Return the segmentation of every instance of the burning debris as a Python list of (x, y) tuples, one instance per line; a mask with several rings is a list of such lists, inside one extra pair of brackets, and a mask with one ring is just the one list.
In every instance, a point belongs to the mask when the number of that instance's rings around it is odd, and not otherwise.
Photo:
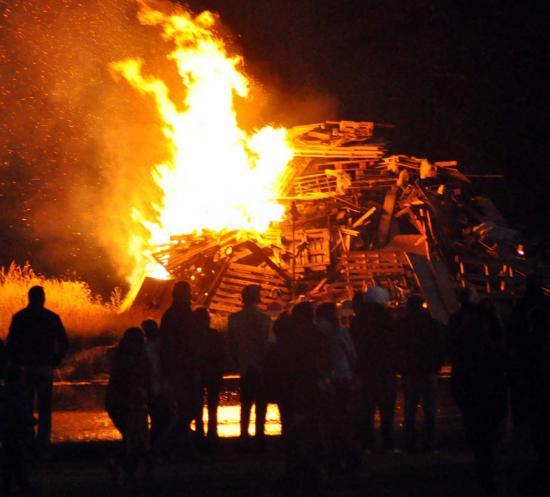
[(174, 46), (167, 58), (175, 63), (184, 92), (182, 102), (175, 101), (166, 82), (148, 74), (143, 60), (131, 58), (113, 63), (110, 68), (143, 94), (154, 100), (168, 149), (166, 161), (153, 167), (152, 176), (162, 196), (151, 206), (157, 215), (150, 218), (135, 209), (133, 219), (140, 227), (129, 242), (129, 251), (137, 260), (131, 280), (133, 291), (140, 289), (133, 303), (165, 306), (170, 284), (153, 279), (154, 275), (189, 280), (193, 285), (195, 302), (223, 316), (239, 309), (241, 289), (252, 283), (264, 287), (263, 307), (276, 313), (300, 298), (344, 302), (371, 285), (381, 285), (389, 289), (394, 306), (401, 304), (413, 291), (423, 293), (433, 316), (444, 322), (457, 306), (455, 290), (467, 284), (475, 285), (481, 293), (507, 296), (516, 291), (519, 258), (517, 251), (518, 237), (488, 198), (470, 195), (470, 179), (458, 170), (456, 162), (431, 162), (427, 159), (392, 154), (385, 133), (390, 126), (371, 122), (331, 121), (286, 129), (267, 126), (250, 134), (239, 126), (234, 100), (246, 101), (251, 83), (242, 69), (242, 57), (229, 54), (217, 26), (218, 16), (206, 11), (197, 16), (182, 8), (171, 13), (159, 12), (143, 2), (139, 14), (140, 23), (160, 30), (164, 39)]
[[(156, 247), (153, 256), (173, 278), (190, 280), (193, 284), (196, 304), (207, 305), (217, 314), (225, 315), (239, 309), (241, 288), (249, 284), (260, 284), (264, 289), (263, 307), (276, 313), (300, 298), (343, 301), (352, 299), (354, 293), (376, 284), (389, 288), (394, 306), (403, 303), (411, 293), (422, 292), (433, 316), (443, 321), (457, 308), (456, 290), (468, 284), (475, 286), (479, 293), (506, 297), (515, 294), (524, 259), (518, 252), (518, 233), (507, 226), (506, 222), (489, 198), (469, 195), (470, 179), (459, 171), (456, 162), (431, 162), (427, 159), (389, 154), (389, 141), (382, 137), (388, 126), (370, 122), (331, 121), (288, 129), (294, 156), (281, 181), (279, 202), (286, 207), (283, 221), (273, 222), (265, 232), (229, 229), (171, 236), (170, 242)], [(165, 300), (166, 286), (147, 277), (136, 300), (136, 304)]]

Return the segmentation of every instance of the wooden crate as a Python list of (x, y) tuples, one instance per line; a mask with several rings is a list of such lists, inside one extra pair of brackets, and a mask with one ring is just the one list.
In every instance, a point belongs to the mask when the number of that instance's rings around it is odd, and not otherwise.
[(261, 301), (260, 308), (265, 311), (269, 304), (275, 302), (279, 303), (282, 307), (286, 306), (290, 299), (290, 290), (288, 282), (285, 280), (271, 268), (262, 266), (254, 266), (231, 262), (222, 277), (218, 286), (210, 297), (210, 309), (220, 314), (229, 314), (237, 311), (242, 308), (241, 292), (248, 285), (256, 284), (262, 287)]

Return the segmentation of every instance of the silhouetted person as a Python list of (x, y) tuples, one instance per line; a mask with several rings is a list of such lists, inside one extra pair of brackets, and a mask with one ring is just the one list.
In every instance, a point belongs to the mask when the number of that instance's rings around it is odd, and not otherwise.
[(487, 324), (489, 318), (475, 301), (475, 293), (467, 287), (461, 294), (461, 308), (449, 319), (449, 351), (452, 367), (451, 387), (453, 395), (461, 411), (467, 439), (474, 453), (477, 474), (480, 485), (486, 495), (495, 495), (496, 491), (494, 479), (494, 450), (507, 413), (506, 376), (504, 353), (500, 345), (491, 334), (490, 329)]
[(156, 321), (152, 319), (146, 319), (141, 324), (141, 328), (145, 335), (145, 351), (149, 366), (150, 374), (150, 385), (149, 412), (151, 423), (151, 444), (154, 445), (160, 434), (164, 429), (162, 422), (165, 416), (163, 412), (163, 385), (161, 371), (161, 366), (159, 344), (159, 327)]
[(115, 457), (113, 468), (117, 473), (121, 471), (125, 481), (131, 478), (136, 468), (137, 462), (146, 450), (147, 434), (147, 404), (150, 392), (151, 380), (149, 363), (147, 357), (143, 332), (138, 327), (133, 327), (126, 330), (119, 344), (113, 359), (105, 401), (105, 408), (113, 423), (122, 436), (122, 452)]
[(11, 323), (7, 340), (7, 352), (8, 358), (13, 364), (23, 367), (25, 380), (29, 398), (29, 403), (32, 409), (36, 396), (38, 412), (38, 422), (37, 443), (39, 451), (47, 451), (50, 443), (52, 402), (54, 369), (59, 366), (68, 349), (68, 339), (60, 317), (44, 307), (45, 301), (44, 289), (39, 286), (33, 286), (28, 293), (29, 305), (14, 315)]
[(282, 435), (284, 436), (290, 425), (294, 416), (295, 406), (295, 392), (296, 378), (294, 369), (296, 361), (296, 350), (295, 346), (293, 324), (289, 313), (284, 313), (275, 320), (273, 327), (273, 333), (277, 342), (270, 348), (265, 369), (265, 376), (270, 399), (277, 403), (279, 410), (281, 421)]
[(356, 355), (355, 348), (348, 331), (340, 326), (336, 304), (327, 302), (319, 305), (316, 310), (316, 324), (325, 335), (330, 339), (331, 347), (331, 356), (329, 369), (330, 387), (328, 391), (328, 410), (327, 414), (330, 467), (334, 470), (348, 470), (354, 463), (352, 444), (352, 434), (351, 400), (353, 373), (356, 361)]
[(540, 314), (540, 309), (547, 313), (547, 308), (541, 286), (536, 275), (532, 274), (527, 277), (525, 293), (514, 306), (510, 320), (507, 341), (508, 351), (512, 359), (511, 374), (511, 396), (512, 418), (515, 425), (528, 424), (532, 410), (533, 402), (537, 403), (536, 379), (539, 375), (539, 357), (543, 346), (546, 340), (546, 332), (534, 326), (536, 317)]
[(509, 353), (512, 358), (511, 393), (513, 420), (518, 424), (522, 422), (528, 424), (537, 455), (537, 467), (527, 483), (532, 487), (526, 487), (527, 495), (535, 494), (535, 489), (542, 495), (548, 495), (550, 488), (550, 429), (549, 425), (550, 413), (550, 340), (549, 323), (550, 315), (547, 301), (544, 296), (539, 278), (535, 275), (528, 275), (525, 294), (514, 307), (510, 324), (508, 343)]
[(408, 301), (406, 316), (397, 325), (397, 347), (398, 353), (397, 370), (402, 375), (404, 396), (404, 435), (405, 449), (413, 454), (417, 450), (416, 423), (417, 406), (420, 402), (423, 408), (425, 429), (424, 448), (431, 451), (434, 447), (437, 399), (437, 385), (440, 369), (443, 365), (445, 354), (445, 339), (442, 326), (430, 316), (428, 312), (422, 307), (423, 299), (419, 296), (411, 296)]
[(175, 284), (172, 293), (173, 299), (172, 303), (162, 317), (160, 327), (160, 335), (159, 339), (162, 373), (164, 380), (170, 388), (177, 404), (183, 439), (180, 441), (185, 444), (189, 442), (191, 420), (196, 419), (199, 414), (202, 404), (200, 382), (200, 368), (201, 337), (195, 322), (191, 308), (191, 288), (188, 282), (180, 281)]
[(357, 375), (361, 381), (360, 433), (365, 450), (370, 451), (374, 449), (374, 421), (376, 409), (380, 411), (382, 441), (384, 450), (389, 451), (394, 450), (394, 417), (396, 397), (396, 377), (395, 324), (387, 308), (389, 297), (387, 290), (381, 287), (372, 287), (365, 293), (359, 315), (352, 320), (352, 335), (354, 339), (357, 352)]
[(240, 399), (241, 403), (240, 436), (243, 441), (248, 440), (248, 430), (252, 405), (255, 404), (256, 410), (256, 438), (262, 445), (265, 435), (264, 431), (267, 406), (267, 398), (264, 377), (264, 370), (269, 346), (275, 341), (272, 331), (272, 326), (270, 318), (258, 309), (261, 288), (257, 285), (249, 285), (242, 290), (243, 310), (230, 315), (228, 325), (228, 342), (230, 352), (238, 367), (240, 374)]
[(5, 376), (5, 387), (0, 394), (0, 440), (2, 444), (2, 450), (3, 488), (6, 493), (10, 492), (14, 482), (22, 491), (29, 487), (29, 471), (27, 462), (34, 438), (34, 426), (35, 422), (23, 379), (23, 371), (21, 367), (13, 365), (7, 369)]
[(0, 377), (4, 377), (5, 370), (7, 363), (7, 357), (5, 345), (3, 340), (1, 338), (0, 341)]
[(210, 315), (206, 307), (200, 307), (194, 311), (194, 315), (197, 326), (202, 336), (202, 349), (200, 363), (201, 386), (202, 390), (201, 416), (197, 423), (197, 432), (204, 437), (205, 433), (205, 428), (202, 417), (202, 411), (205, 399), (208, 412), (207, 438), (211, 441), (216, 441), (218, 438), (217, 426), (218, 422), (218, 417), (217, 413), (219, 404), (219, 400), (223, 379), (222, 363), (226, 354), (224, 337), (221, 333), (210, 327)]
[(282, 379), (283, 385), (281, 389), (281, 416), (288, 482), (288, 487), (285, 495), (316, 496), (320, 495), (320, 455), (322, 451), (322, 414), (323, 406), (321, 390), (326, 388), (331, 365), (331, 339), (321, 331), (315, 323), (313, 305), (309, 302), (301, 302), (292, 309), (291, 315), (279, 320), (276, 327), (277, 345), (281, 344), (279, 356), (287, 373)]

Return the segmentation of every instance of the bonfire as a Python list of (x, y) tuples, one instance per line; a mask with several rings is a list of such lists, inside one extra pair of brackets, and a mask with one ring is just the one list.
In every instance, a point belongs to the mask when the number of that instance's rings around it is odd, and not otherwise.
[(277, 313), (300, 298), (345, 301), (374, 284), (389, 288), (394, 306), (404, 302), (411, 293), (422, 292), (433, 315), (444, 322), (457, 307), (456, 290), (470, 283), (489, 296), (510, 297), (518, 290), (518, 276), (525, 272), (525, 260), (519, 250), (520, 234), (511, 229), (488, 198), (467, 196), (470, 179), (460, 172), (455, 161), (440, 162), (390, 153), (390, 143), (386, 136), (389, 126), (373, 122), (329, 121), (285, 129), (269, 126), (248, 134), (239, 125), (235, 108), (236, 99), (246, 100), (250, 84), (239, 56), (229, 54), (218, 32), (216, 15), (206, 11), (196, 16), (184, 9), (168, 14), (142, 4), (139, 21), (157, 30), (174, 47), (167, 56), (177, 67), (185, 97), (180, 103), (172, 101), (167, 83), (148, 73), (144, 62), (132, 58), (112, 63), (112, 69), (140, 92), (154, 99), (171, 156), (152, 168), (152, 178), (163, 194), (155, 208), (156, 218), (148, 218), (136, 209), (133, 219), (147, 230), (147, 238), (137, 234), (130, 240), (130, 250), (136, 259), (136, 269), (131, 278), (132, 289), (126, 303), (161, 308), (167, 304), (170, 282), (181, 277), (193, 282), (195, 303), (205, 305), (222, 316), (239, 309), (241, 288), (252, 283), (264, 286), (263, 308)]

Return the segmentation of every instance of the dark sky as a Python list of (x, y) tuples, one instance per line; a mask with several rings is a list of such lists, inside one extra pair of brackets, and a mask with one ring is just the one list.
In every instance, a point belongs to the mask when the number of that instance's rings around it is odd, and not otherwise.
[(501, 206), (511, 217), (533, 229), (548, 217), (546, 191), (550, 186), (549, 96), (550, 48), (550, 2), (479, 1), (475, 2), (445, 0), (325, 1), (282, 1), (225, 0), (199, 3), (220, 11), (224, 20), (240, 35), (245, 55), (253, 67), (258, 63), (290, 88), (310, 88), (338, 99), (338, 118), (374, 120), (397, 125), (393, 140), (395, 150), (441, 160), (456, 159), (465, 171), (505, 173), (507, 181), (481, 185), (496, 195)]
[[(477, 1), (428, 1), (213, 0), (189, 3), (194, 10), (209, 8), (219, 12), (224, 23), (233, 32), (233, 46), (244, 54), (247, 70), (274, 95), (261, 117), (288, 125), (305, 123), (310, 118), (373, 120), (396, 125), (393, 137), (394, 151), (441, 160), (458, 160), (461, 168), (469, 172), (504, 173), (505, 181), (480, 181), (480, 188), (489, 193), (512, 221), (530, 232), (548, 233), (549, 142), (550, 103), (549, 99), (550, 9), (547, 2)], [(37, 269), (51, 274), (74, 271), (103, 290), (119, 280), (117, 265), (103, 227), (113, 219), (96, 215), (98, 205), (119, 218), (128, 212), (113, 209), (113, 203), (126, 206), (129, 192), (112, 191), (117, 176), (116, 159), (108, 170), (104, 164), (123, 151), (107, 149), (136, 96), (132, 89), (123, 94), (106, 69), (108, 62), (132, 55), (162, 52), (135, 19), (135, 6), (128, 1), (103, 0), (47, 2), (0, 2), (0, 103), (3, 109), (0, 125), (0, 264), (29, 259)], [(141, 115), (132, 114), (132, 129), (137, 133), (149, 125), (146, 108)], [(142, 174), (138, 163), (134, 174)]]

